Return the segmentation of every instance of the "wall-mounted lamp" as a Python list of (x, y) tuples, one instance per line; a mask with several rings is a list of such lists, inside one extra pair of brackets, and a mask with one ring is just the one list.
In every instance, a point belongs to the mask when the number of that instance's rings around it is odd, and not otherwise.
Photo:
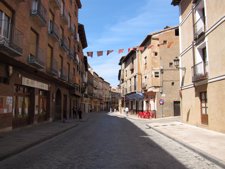
[(172, 61), (174, 61), (174, 66), (178, 69), (184, 70), (185, 72), (186, 68), (184, 67), (179, 67), (179, 58), (178, 57), (174, 57), (176, 58)]

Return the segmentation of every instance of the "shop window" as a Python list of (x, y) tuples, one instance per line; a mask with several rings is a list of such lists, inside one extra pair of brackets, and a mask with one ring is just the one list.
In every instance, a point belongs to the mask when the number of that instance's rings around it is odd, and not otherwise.
[(46, 115), (47, 111), (47, 92), (45, 91), (40, 90), (39, 93), (39, 110), (38, 108), (39, 112), (38, 110), (39, 116), (41, 114), (42, 115)]
[(31, 92), (29, 88), (28, 87), (20, 86), (15, 86), (15, 96), (14, 101), (15, 99), (14, 111), (15, 111), (13, 115), (15, 116), (13, 117), (27, 117), (28, 115), (30, 103), (30, 94)]

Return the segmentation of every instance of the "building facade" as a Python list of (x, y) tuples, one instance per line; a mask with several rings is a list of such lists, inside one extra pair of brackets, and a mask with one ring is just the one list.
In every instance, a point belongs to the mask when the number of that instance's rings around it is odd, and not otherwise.
[(141, 61), (138, 56), (140, 51), (136, 50), (131, 50), (127, 55), (121, 58), (119, 65), (121, 65), (121, 68), (119, 72), (120, 85), (121, 93), (122, 98), (121, 96), (120, 105), (123, 107), (119, 109), (122, 113), (126, 107), (130, 108), (129, 109), (130, 113), (137, 113), (137, 112), (142, 110), (142, 102), (141, 83)]
[(174, 65), (173, 61), (175, 57), (179, 55), (179, 32), (178, 27), (166, 27), (165, 29), (148, 35), (140, 45), (144, 47), (144, 48), (140, 55), (142, 60), (141, 64), (142, 84), (142, 92), (144, 93), (143, 106), (143, 111), (152, 111), (156, 113), (156, 117), (166, 117), (171, 116), (180, 115), (180, 110), (179, 87), (179, 71)]
[(73, 117), (72, 110), (73, 106), (79, 107), (81, 102), (83, 83), (83, 76), (85, 69), (83, 55), (83, 49), (87, 47), (87, 43), (85, 33), (84, 26), (78, 23), (78, 12), (81, 7), (80, 0), (73, 1), (45, 0), (12, 0), (10, 1), (4, 0), (0, 2), (0, 56), (0, 130), (5, 130), (31, 124), (49, 120), (61, 120)]
[(179, 73), (178, 69), (174, 65), (174, 60), (179, 54), (179, 32), (178, 27), (166, 27), (165, 29), (158, 32), (153, 33), (147, 36), (139, 46), (131, 51), (125, 56), (121, 58), (119, 65), (121, 66), (121, 70), (119, 72), (120, 88), (122, 95), (119, 103), (120, 107), (120, 112), (124, 112), (124, 107), (128, 107), (131, 113), (136, 113), (140, 111), (152, 111), (156, 117), (165, 117), (177, 115), (180, 115), (179, 83)]
[(225, 70), (224, 65), (225, 59), (224, 37), (222, 36), (225, 32), (225, 5), (223, 0), (173, 0), (171, 4), (179, 6), (180, 16), (180, 23), (179, 27), (180, 31), (180, 56), (179, 54), (180, 67), (186, 68), (186, 72), (183, 76), (183, 83), (181, 83), (182, 113), (182, 121), (195, 125), (218, 131), (225, 132), (225, 127), (224, 123), (225, 119), (225, 109), (223, 105), (223, 101), (225, 98), (224, 88), (225, 84)]

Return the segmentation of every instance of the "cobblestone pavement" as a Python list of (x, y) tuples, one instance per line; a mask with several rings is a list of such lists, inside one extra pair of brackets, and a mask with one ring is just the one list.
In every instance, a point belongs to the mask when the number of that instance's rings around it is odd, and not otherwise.
[(89, 120), (84, 122), (76, 127), (60, 135), (42, 143), (19, 154), (11, 157), (0, 162), (0, 168), (3, 169), (79, 169), (157, 169), (181, 169), (188, 168), (209, 169), (220, 168), (210, 162), (179, 144), (156, 132), (146, 127), (145, 121), (137, 121), (115, 116), (111, 116), (101, 113), (96, 113), (89, 116)]

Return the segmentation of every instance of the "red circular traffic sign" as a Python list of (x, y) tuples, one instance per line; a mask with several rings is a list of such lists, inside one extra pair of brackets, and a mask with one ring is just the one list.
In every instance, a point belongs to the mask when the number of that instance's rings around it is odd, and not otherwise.
[(163, 105), (164, 103), (164, 99), (160, 99), (159, 102), (160, 105)]

